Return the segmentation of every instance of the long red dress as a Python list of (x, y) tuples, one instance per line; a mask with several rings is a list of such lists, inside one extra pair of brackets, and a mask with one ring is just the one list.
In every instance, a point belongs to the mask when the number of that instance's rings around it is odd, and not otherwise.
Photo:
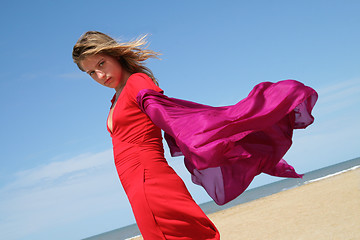
[(136, 100), (137, 93), (143, 89), (151, 89), (158, 92), (162, 92), (146, 74), (137, 73), (130, 76), (113, 109), (112, 122), (112, 131), (108, 128), (112, 138), (115, 163), (117, 171), (132, 208), (136, 221), (141, 233), (145, 240), (170, 239), (195, 240), (220, 239), (219, 233), (214, 225), (194, 201), (183, 182), (165, 160), (162, 142), (161, 130), (153, 124), (147, 115), (140, 110)]

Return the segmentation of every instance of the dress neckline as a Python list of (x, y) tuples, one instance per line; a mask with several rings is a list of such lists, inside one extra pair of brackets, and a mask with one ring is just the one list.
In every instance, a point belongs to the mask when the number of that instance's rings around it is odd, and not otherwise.
[[(116, 98), (116, 92), (113, 96), (111, 100), (111, 104), (112, 102), (110, 109), (107, 119), (106, 123), (108, 131), (112, 136), (114, 128), (113, 123), (113, 115), (116, 107), (119, 100), (122, 96), (127, 84), (125, 84), (125, 85), (121, 91), (117, 99)], [(111, 114), (111, 117), (112, 131), (109, 127), (109, 120)]]

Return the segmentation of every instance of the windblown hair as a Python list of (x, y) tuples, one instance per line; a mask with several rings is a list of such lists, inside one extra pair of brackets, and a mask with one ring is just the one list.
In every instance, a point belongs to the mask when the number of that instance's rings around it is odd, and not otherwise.
[(89, 31), (81, 36), (73, 48), (72, 56), (74, 61), (77, 65), (81, 71), (84, 71), (81, 66), (80, 62), (89, 56), (99, 54), (103, 54), (111, 56), (118, 60), (121, 65), (124, 69), (130, 73), (145, 73), (153, 80), (155, 84), (159, 85), (158, 84), (152, 72), (149, 68), (145, 66), (145, 60), (152, 58), (157, 58), (161, 54), (147, 49), (147, 43), (146, 39), (147, 35), (142, 36), (133, 41), (121, 43), (116, 41), (116, 40), (105, 34), (97, 31)]

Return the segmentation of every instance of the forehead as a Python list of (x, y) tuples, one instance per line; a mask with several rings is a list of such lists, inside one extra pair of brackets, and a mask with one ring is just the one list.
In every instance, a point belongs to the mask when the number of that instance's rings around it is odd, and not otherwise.
[(97, 54), (99, 55), (94, 55), (88, 56), (84, 59), (80, 61), (80, 64), (82, 68), (86, 71), (90, 70), (96, 66), (101, 59), (106, 58), (106, 56), (101, 54)]

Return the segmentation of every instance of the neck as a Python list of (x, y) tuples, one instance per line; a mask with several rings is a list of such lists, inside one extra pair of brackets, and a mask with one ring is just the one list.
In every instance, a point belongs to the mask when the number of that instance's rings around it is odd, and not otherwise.
[(123, 75), (122, 80), (123, 78), (123, 82), (120, 84), (115, 88), (116, 94), (116, 100), (117, 100), (126, 84), (126, 83), (128, 79), (131, 75), (132, 74), (128, 72), (124, 72)]

